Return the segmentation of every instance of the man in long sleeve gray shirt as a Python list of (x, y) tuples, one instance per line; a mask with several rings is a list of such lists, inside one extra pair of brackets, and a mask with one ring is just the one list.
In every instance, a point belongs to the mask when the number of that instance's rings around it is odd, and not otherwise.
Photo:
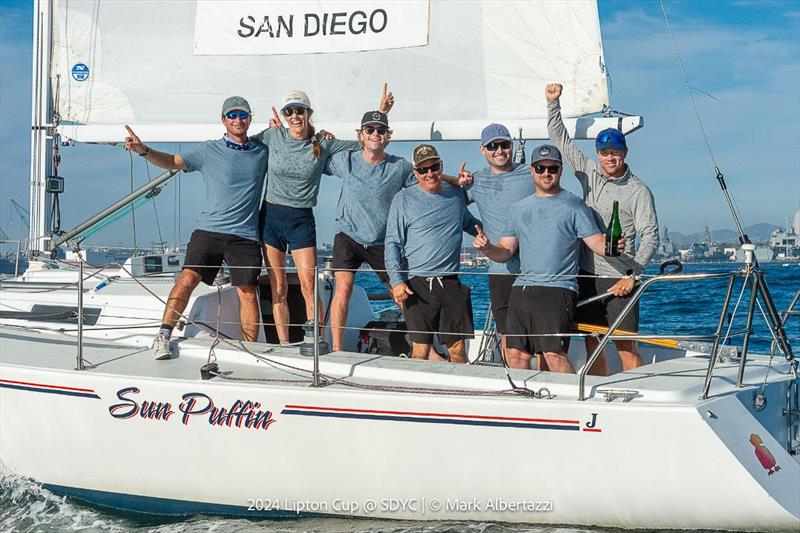
[(392, 201), (387, 223), (385, 243), (385, 261), (390, 280), (394, 300), (404, 311), (413, 346), (412, 357), (423, 359), (428, 357), (433, 340), (433, 332), (441, 331), (452, 333), (439, 336), (447, 348), (452, 362), (467, 362), (464, 339), (473, 337), (471, 297), (469, 288), (461, 284), (458, 278), (459, 260), (463, 231), (476, 235), (475, 227), (481, 224), (467, 210), (462, 191), (442, 181), (442, 162), (435, 147), (424, 144), (415, 148), (413, 153), (414, 171), (419, 185), (399, 191)]
[[(624, 160), (628, 152), (624, 135), (618, 130), (609, 128), (597, 135), (596, 144), (598, 162), (589, 159), (573, 144), (562, 121), (559, 101), (563, 88), (561, 84), (550, 84), (545, 87), (548, 115), (548, 132), (552, 142), (560, 151), (580, 182), (584, 199), (601, 228), (606, 228), (611, 217), (613, 201), (618, 201), (620, 221), (626, 240), (625, 253), (617, 257), (600, 257), (583, 247), (580, 261), (581, 271), (579, 300), (610, 291), (615, 296), (579, 308), (577, 320), (607, 326), (617, 318), (627, 303), (636, 281), (630, 276), (641, 274), (657, 249), (659, 242), (657, 217), (652, 192), (630, 169)], [(616, 340), (615, 345), (620, 355), (623, 371), (643, 365), (634, 340)], [(620, 325), (620, 329), (638, 332), (639, 312), (637, 303)], [(607, 376), (607, 361), (602, 353), (589, 373)], [(597, 347), (597, 339), (586, 337), (586, 349), (589, 354)], [(637, 249), (635, 242), (637, 234), (640, 242)]]

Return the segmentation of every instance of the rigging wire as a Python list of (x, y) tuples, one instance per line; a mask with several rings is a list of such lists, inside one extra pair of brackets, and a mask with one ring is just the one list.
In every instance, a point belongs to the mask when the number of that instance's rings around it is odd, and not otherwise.
[[(130, 210), (132, 220), (133, 240), (134, 256), (138, 250), (137, 235), (135, 213), (135, 206), (132, 202)], [(129, 158), (130, 192), (134, 192), (134, 186), (133, 163), (132, 152), (129, 151), (128, 154)]]
[[(154, 211), (156, 225), (157, 229), (158, 237), (158, 243), (162, 253), (166, 253), (165, 244), (163, 239), (161, 230), (160, 225), (159, 215), (155, 197), (153, 197), (152, 203)], [(145, 166), (148, 178), (148, 182), (152, 181), (149, 162), (148, 163), (145, 158)]]

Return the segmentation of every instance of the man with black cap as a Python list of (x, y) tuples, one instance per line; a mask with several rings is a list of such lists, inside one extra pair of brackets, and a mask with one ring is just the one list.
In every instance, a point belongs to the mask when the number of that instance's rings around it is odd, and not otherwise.
[(243, 340), (257, 341), (260, 318), (256, 292), (258, 276), (262, 262), (258, 230), (258, 212), (267, 166), (267, 149), (262, 144), (251, 142), (247, 134), (253, 117), (249, 104), (243, 97), (231, 96), (222, 105), (221, 121), (227, 132), (220, 138), (200, 143), (187, 153), (172, 154), (155, 150), (143, 144), (130, 127), (126, 126), (129, 135), (125, 140), (125, 148), (145, 158), (148, 162), (165, 169), (177, 169), (187, 172), (200, 171), (205, 181), (205, 201), (198, 228), (193, 232), (189, 242), (183, 268), (169, 295), (160, 330), (154, 341), (154, 355), (156, 359), (168, 359), (171, 355), (170, 340), (173, 329), (187, 305), (193, 291), (201, 281), (209, 285), (213, 283), (224, 261), (230, 268), (231, 282), (237, 289)]
[[(619, 215), (623, 233), (626, 237), (627, 252), (617, 257), (597, 257), (583, 246), (581, 257), (580, 300), (611, 291), (614, 296), (580, 307), (577, 320), (606, 327), (616, 319), (627, 304), (635, 285), (635, 277), (643, 272), (659, 245), (658, 221), (652, 193), (642, 180), (632, 173), (625, 161), (628, 151), (625, 136), (621, 131), (611, 128), (601, 131), (596, 138), (597, 163), (585, 156), (572, 142), (563, 124), (559, 100), (563, 89), (561, 84), (548, 84), (545, 89), (548, 114), (548, 130), (551, 140), (561, 151), (580, 183), (584, 199), (601, 228), (607, 227), (612, 215), (614, 200), (619, 203)], [(615, 345), (620, 355), (623, 371), (635, 368), (644, 364), (633, 340), (615, 340)], [(638, 331), (639, 321), (638, 301), (618, 327), (623, 330)], [(608, 375), (608, 369), (605, 355), (601, 353), (589, 374)], [(592, 353), (597, 345), (597, 338), (586, 337), (587, 353)], [(639, 239), (638, 248), (635, 243), (637, 235)]]
[(442, 181), (442, 161), (434, 147), (424, 143), (413, 150), (414, 172), (419, 184), (396, 193), (392, 201), (387, 224), (385, 243), (385, 261), (389, 276), (394, 300), (404, 311), (413, 346), (412, 358), (428, 359), (435, 331), (448, 350), (451, 362), (463, 363), (467, 361), (464, 340), (473, 337), (473, 327), (470, 288), (460, 283), (458, 276), (463, 230), (475, 236), (480, 223), (467, 209), (462, 190)]
[(563, 169), (561, 155), (555, 146), (543, 145), (534, 149), (530, 171), (535, 187), (535, 193), (513, 204), (502, 237), (494, 245), (481, 230), (472, 245), (494, 261), (506, 262), (519, 250), (521, 273), (514, 283), (510, 300), (506, 362), (512, 368), (530, 368), (531, 354), (540, 352), (539, 369), (560, 372), (574, 372), (574, 368), (567, 356), (578, 291), (577, 275), (579, 250), (582, 242), (596, 254), (605, 254), (605, 240), (587, 206), (580, 198), (561, 188), (560, 181)]
[[(477, 205), (484, 230), (488, 238), (496, 242), (501, 237), (506, 225), (510, 205), (534, 193), (534, 187), (528, 166), (524, 164), (514, 164), (513, 159), (513, 144), (511, 135), (504, 125), (491, 123), (482, 130), (480, 151), (486, 160), (487, 166), (473, 174), (473, 182), (465, 187), (469, 204), (473, 202)], [(515, 254), (510, 260), (504, 263), (491, 261), (489, 268), (489, 286), (490, 304), (497, 330), (501, 335), (503, 351), (505, 352), (507, 327), (507, 317), (511, 290), (519, 270), (519, 255)]]
[[(385, 148), (390, 142), (392, 131), (389, 127), (387, 114), (380, 111), (369, 111), (362, 116), (360, 128), (356, 131), (361, 150), (340, 152), (331, 156), (326, 164), (325, 173), (343, 179), (342, 188), (337, 205), (336, 225), (337, 233), (334, 238), (333, 267), (335, 271), (336, 289), (331, 305), (331, 333), (334, 352), (343, 350), (344, 329), (356, 271), (363, 263), (367, 263), (385, 284), (389, 285), (384, 259), (384, 243), (388, 214), (394, 195), (404, 188), (418, 184), (411, 164), (404, 158), (386, 153)], [(459, 184), (459, 177), (441, 176), (451, 184)]]

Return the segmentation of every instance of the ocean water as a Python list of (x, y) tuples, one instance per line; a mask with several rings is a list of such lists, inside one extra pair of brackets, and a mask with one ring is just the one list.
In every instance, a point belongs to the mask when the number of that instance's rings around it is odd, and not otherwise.
[[(301, 532), (448, 533), (452, 532), (499, 533), (575, 533), (613, 531), (609, 529), (470, 522), (423, 522), (368, 519), (310, 518), (272, 520), (262, 519), (254, 520), (198, 516), (186, 519), (149, 517), (105, 510), (54, 495), (33, 482), (0, 471), (0, 532), (54, 533), (66, 531), (93, 532), (140, 532), (173, 533), (216, 532), (225, 533), (254, 532), (297, 533)], [(657, 285), (643, 297), (641, 308), (641, 332), (650, 333), (711, 334), (716, 326), (726, 287), (726, 280), (707, 280)], [(800, 286), (800, 264), (785, 265), (772, 263), (763, 266), (771, 293), (778, 309), (784, 310)], [(483, 326), (488, 305), (488, 291), (485, 275), (473, 270), (461, 277), (472, 289), (475, 326), (479, 328)], [(760, 314), (754, 322), (754, 332), (751, 342), (752, 350), (761, 353), (769, 352), (770, 334)], [(733, 264), (687, 264), (684, 272), (727, 272), (738, 268)], [(361, 271), (356, 280), (372, 293), (386, 292), (374, 273)], [(800, 354), (800, 317), (789, 321), (787, 332), (795, 351)], [(748, 294), (732, 319), (732, 330), (742, 330)], [(741, 291), (740, 282), (735, 289), (730, 311), (732, 312)], [(389, 302), (374, 302), (374, 310), (379, 311), (390, 306)], [(655, 274), (657, 269), (648, 269), (648, 274)]]

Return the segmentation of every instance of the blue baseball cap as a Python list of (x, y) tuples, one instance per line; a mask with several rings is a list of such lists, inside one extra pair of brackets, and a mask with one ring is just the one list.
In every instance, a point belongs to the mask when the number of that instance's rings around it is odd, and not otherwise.
[(484, 146), (494, 141), (500, 140), (511, 141), (512, 138), (507, 128), (501, 124), (493, 123), (487, 126), (482, 130), (481, 137), (481, 145)]
[(598, 151), (609, 148), (623, 151), (627, 148), (624, 134), (621, 131), (614, 128), (607, 128), (599, 133), (596, 138), (596, 150)]

